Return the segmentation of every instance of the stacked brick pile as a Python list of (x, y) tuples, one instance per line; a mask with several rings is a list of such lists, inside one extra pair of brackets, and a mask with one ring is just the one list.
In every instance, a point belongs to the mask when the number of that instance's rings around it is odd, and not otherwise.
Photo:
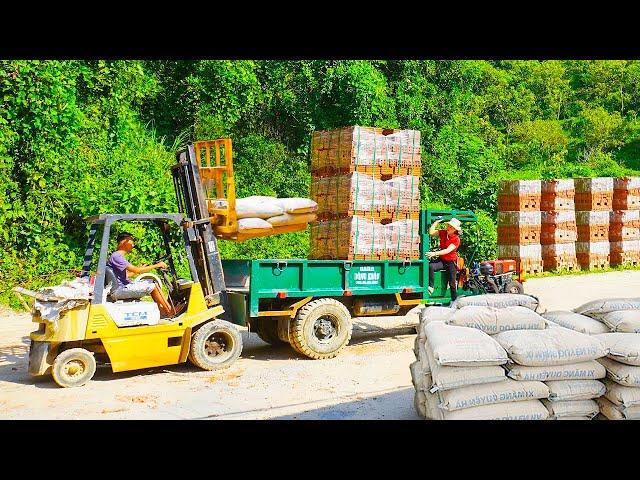
[(610, 221), (609, 237), (611, 248), (611, 265), (640, 265), (640, 177), (622, 177), (614, 179), (613, 211), (611, 212)]
[(527, 273), (536, 273), (543, 271), (543, 264), (541, 238), (542, 229), (540, 208), (541, 204), (541, 180), (511, 180), (500, 182), (498, 198), (498, 259), (514, 259), (519, 263), (519, 268)]
[(610, 264), (610, 253), (609, 232), (610, 214), (613, 204), (613, 179), (608, 177), (601, 177), (597, 178), (581, 178), (575, 179), (575, 197), (577, 230), (578, 236), (576, 246), (577, 259), (581, 268), (588, 269), (607, 268)]
[(541, 210), (542, 208), (541, 219), (542, 226), (541, 235), (542, 253), (545, 270), (577, 270), (578, 266), (575, 244), (577, 237), (577, 227), (575, 213), (575, 188), (573, 179), (562, 179), (542, 181)]
[(400, 130), (353, 126), (339, 129), (313, 132), (311, 154), (311, 169), (312, 173), (311, 198), (318, 203), (317, 217), (319, 221), (311, 224), (311, 240), (310, 259), (419, 259), (419, 223), (420, 201), (419, 186), (421, 162), (420, 132), (415, 130)]

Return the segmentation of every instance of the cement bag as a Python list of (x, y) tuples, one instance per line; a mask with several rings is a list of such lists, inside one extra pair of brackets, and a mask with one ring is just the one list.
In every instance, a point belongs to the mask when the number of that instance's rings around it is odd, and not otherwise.
[(524, 366), (512, 364), (505, 365), (507, 372), (507, 376), (515, 380), (536, 380), (540, 381), (559, 380), (592, 380), (605, 378), (606, 374), (606, 368), (597, 361), (592, 361), (555, 366)]
[(640, 420), (640, 407), (638, 406), (627, 408), (615, 405), (605, 397), (600, 397), (595, 400), (599, 406), (601, 412), (608, 420)]
[(583, 400), (593, 399), (604, 395), (606, 389), (604, 384), (597, 380), (562, 380), (558, 381), (553, 381), (545, 382), (550, 391), (549, 400), (553, 402), (558, 401)]
[(425, 325), (424, 329), (428, 343), (434, 358), (440, 366), (477, 366), (500, 365), (507, 363), (508, 359), (505, 351), (493, 338), (477, 329), (448, 325), (442, 322), (432, 322)]
[(539, 305), (539, 300), (534, 296), (522, 294), (486, 294), (482, 295), (461, 297), (451, 304), (452, 307), (459, 308), (472, 305), (477, 306), (489, 306), (497, 308), (502, 308), (512, 306), (523, 306), (535, 311)]
[(566, 416), (568, 417), (551, 418), (550, 420), (566, 421), (573, 420), (584, 420), (588, 421), (597, 419), (597, 416), (592, 418), (588, 416), (575, 416), (577, 417), (571, 416)]
[(423, 418), (426, 418), (426, 396), (424, 392), (415, 390), (414, 395), (414, 407), (418, 415)]
[(607, 377), (621, 385), (631, 387), (640, 387), (640, 367), (636, 366), (632, 366), (617, 362), (606, 357), (596, 360), (604, 366), (607, 372)]
[(632, 333), (640, 333), (640, 310), (628, 310), (624, 311), (619, 311), (611, 312), (602, 316), (602, 322), (609, 328), (611, 332)]
[(420, 314), (420, 320), (421, 324), (425, 324), (434, 321), (446, 321), (454, 314), (456, 310), (448, 307), (432, 306), (427, 307), (423, 308)]
[(278, 200), (274, 197), (262, 196), (251, 196), (249, 197), (236, 199), (236, 214), (238, 219), (251, 218), (260, 218), (264, 219), (284, 214), (285, 213), (283, 208), (278, 204)]
[(597, 320), (584, 315), (579, 314), (569, 311), (552, 311), (550, 312), (545, 312), (542, 316), (546, 319), (558, 325), (578, 332), (591, 335), (593, 334), (608, 333), (609, 329), (606, 325)]
[(507, 379), (503, 368), (499, 366), (457, 367), (440, 366), (435, 360), (428, 344), (424, 343), (431, 371), (431, 383), (429, 387), (431, 393), (439, 391), (445, 391), (472, 385), (476, 385), (492, 383), (504, 381)]
[(501, 404), (508, 402), (516, 402), (536, 399), (547, 398), (549, 394), (549, 389), (544, 383), (536, 381), (526, 381), (522, 382), (508, 379), (507, 380), (489, 384), (468, 386), (447, 391), (438, 392), (439, 406), (442, 410), (452, 411), (475, 407), (482, 405)]
[(430, 373), (431, 371), (426, 345), (426, 340), (420, 340), (418, 346), (418, 360), (422, 369), (423, 373)]
[(318, 207), (317, 203), (310, 199), (304, 198), (295, 197), (291, 198), (277, 198), (276, 202), (282, 209), (284, 213), (296, 214), (311, 213), (317, 211)]
[(273, 229), (273, 226), (268, 222), (260, 218), (243, 218), (238, 221), (238, 231), (245, 233), (261, 233)]
[(416, 361), (410, 365), (410, 371), (413, 385), (416, 390), (426, 390), (424, 379), (424, 373), (420, 365), (420, 362)]
[(602, 315), (616, 311), (629, 310), (640, 310), (640, 298), (636, 297), (637, 298), (623, 298), (605, 299), (588, 302), (574, 309), (573, 312), (593, 317)]
[(521, 365), (530, 366), (548, 366), (584, 362), (605, 356), (607, 352), (600, 341), (596, 338), (562, 327), (558, 326), (541, 330), (518, 330), (502, 332), (493, 336), (507, 352), (511, 360)]
[(593, 400), (558, 401), (552, 402), (543, 398), (542, 402), (549, 412), (549, 413), (552, 418), (572, 417), (587, 417), (594, 418), (599, 412), (599, 405)]
[(539, 400), (526, 400), (528, 401), (515, 402), (492, 405), (485, 405), (444, 413), (444, 420), (545, 420), (549, 417), (549, 412)]
[(640, 406), (640, 388), (634, 387), (623, 386), (608, 379), (605, 382), (606, 392), (604, 396), (614, 404), (626, 408)]
[(284, 214), (268, 218), (267, 222), (274, 226), (295, 225), (313, 222), (316, 220), (316, 213), (306, 213), (296, 214), (284, 213)]
[(624, 364), (636, 366), (640, 366), (640, 335), (631, 333), (607, 333), (594, 336), (600, 340), (608, 351), (608, 357)]
[[(414, 397), (414, 406), (418, 414), (422, 417), (428, 420), (444, 420), (443, 411), (437, 405), (438, 401), (435, 395), (425, 390), (416, 390)], [(423, 376), (426, 385), (431, 383), (431, 378), (428, 374)]]
[(502, 308), (469, 305), (455, 310), (455, 313), (444, 323), (451, 325), (474, 328), (478, 329), (490, 335), (505, 331), (514, 330), (542, 329), (546, 328), (545, 319), (532, 310), (528, 308), (520, 306), (514, 306)]

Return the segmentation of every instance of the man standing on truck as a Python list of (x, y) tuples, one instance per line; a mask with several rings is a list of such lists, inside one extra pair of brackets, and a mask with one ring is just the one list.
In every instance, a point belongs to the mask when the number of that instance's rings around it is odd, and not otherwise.
[(126, 260), (125, 255), (133, 250), (134, 244), (134, 238), (132, 234), (124, 232), (117, 236), (117, 249), (110, 257), (107, 262), (107, 266), (112, 269), (116, 277), (117, 285), (112, 293), (115, 299), (137, 299), (149, 294), (158, 306), (161, 313), (162, 318), (172, 317), (179, 313), (168, 303), (158, 285), (153, 280), (144, 280), (133, 282), (128, 278), (128, 273), (139, 274), (149, 272), (157, 268), (167, 268), (167, 264), (162, 261), (150, 266), (135, 266)]
[[(440, 244), (440, 250), (432, 252), (428, 252), (426, 256), (430, 259), (429, 268), (429, 283), (428, 290), (431, 295), (434, 290), (434, 272), (445, 269), (448, 282), (451, 292), (451, 300), (455, 301), (457, 297), (457, 283), (456, 279), (458, 255), (457, 251), (460, 245), (461, 222), (457, 218), (453, 218), (446, 223), (447, 229), (436, 229), (442, 220), (437, 220), (430, 226), (429, 233), (430, 236), (439, 236)], [(438, 259), (431, 259), (434, 257), (441, 257)]]

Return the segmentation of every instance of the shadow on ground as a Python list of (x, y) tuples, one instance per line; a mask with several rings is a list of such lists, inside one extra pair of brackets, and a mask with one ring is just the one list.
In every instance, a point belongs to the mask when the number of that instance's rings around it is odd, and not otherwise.
[[(282, 405), (275, 407), (244, 410), (206, 416), (197, 419), (249, 419), (264, 418), (266, 414), (270, 420), (376, 420), (384, 419), (399, 420), (419, 420), (420, 418), (415, 411), (413, 405), (414, 388), (410, 387), (396, 389), (364, 392), (337, 397), (330, 400), (342, 402), (316, 408), (311, 408), (315, 404), (328, 401), (326, 400), (318, 401), (318, 400)], [(300, 407), (304, 408), (307, 405), (308, 409), (293, 414), (277, 415), (277, 411), (287, 408)], [(390, 411), (396, 412), (393, 417), (385, 417)], [(272, 416), (268, 414), (276, 413)]]

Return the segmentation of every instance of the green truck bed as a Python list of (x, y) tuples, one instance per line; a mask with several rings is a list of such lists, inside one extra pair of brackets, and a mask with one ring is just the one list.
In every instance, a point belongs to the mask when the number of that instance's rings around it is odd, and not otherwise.
[[(248, 319), (263, 316), (276, 316), (278, 311), (283, 312), (297, 301), (310, 297), (369, 297), (383, 295), (387, 298), (394, 298), (403, 306), (425, 303), (446, 304), (450, 302), (450, 293), (447, 288), (444, 271), (436, 273), (433, 294), (428, 294), (428, 260), (425, 253), (428, 249), (429, 237), (425, 233), (432, 221), (438, 218), (447, 220), (454, 216), (469, 221), (475, 221), (475, 215), (467, 211), (442, 211), (424, 210), (421, 215), (420, 226), (422, 234), (421, 259), (408, 261), (396, 260), (352, 260), (265, 259), (245, 260), (222, 260), (224, 278), (232, 310), (234, 323), (245, 324)], [(458, 289), (458, 296), (473, 294), (462, 289)]]

